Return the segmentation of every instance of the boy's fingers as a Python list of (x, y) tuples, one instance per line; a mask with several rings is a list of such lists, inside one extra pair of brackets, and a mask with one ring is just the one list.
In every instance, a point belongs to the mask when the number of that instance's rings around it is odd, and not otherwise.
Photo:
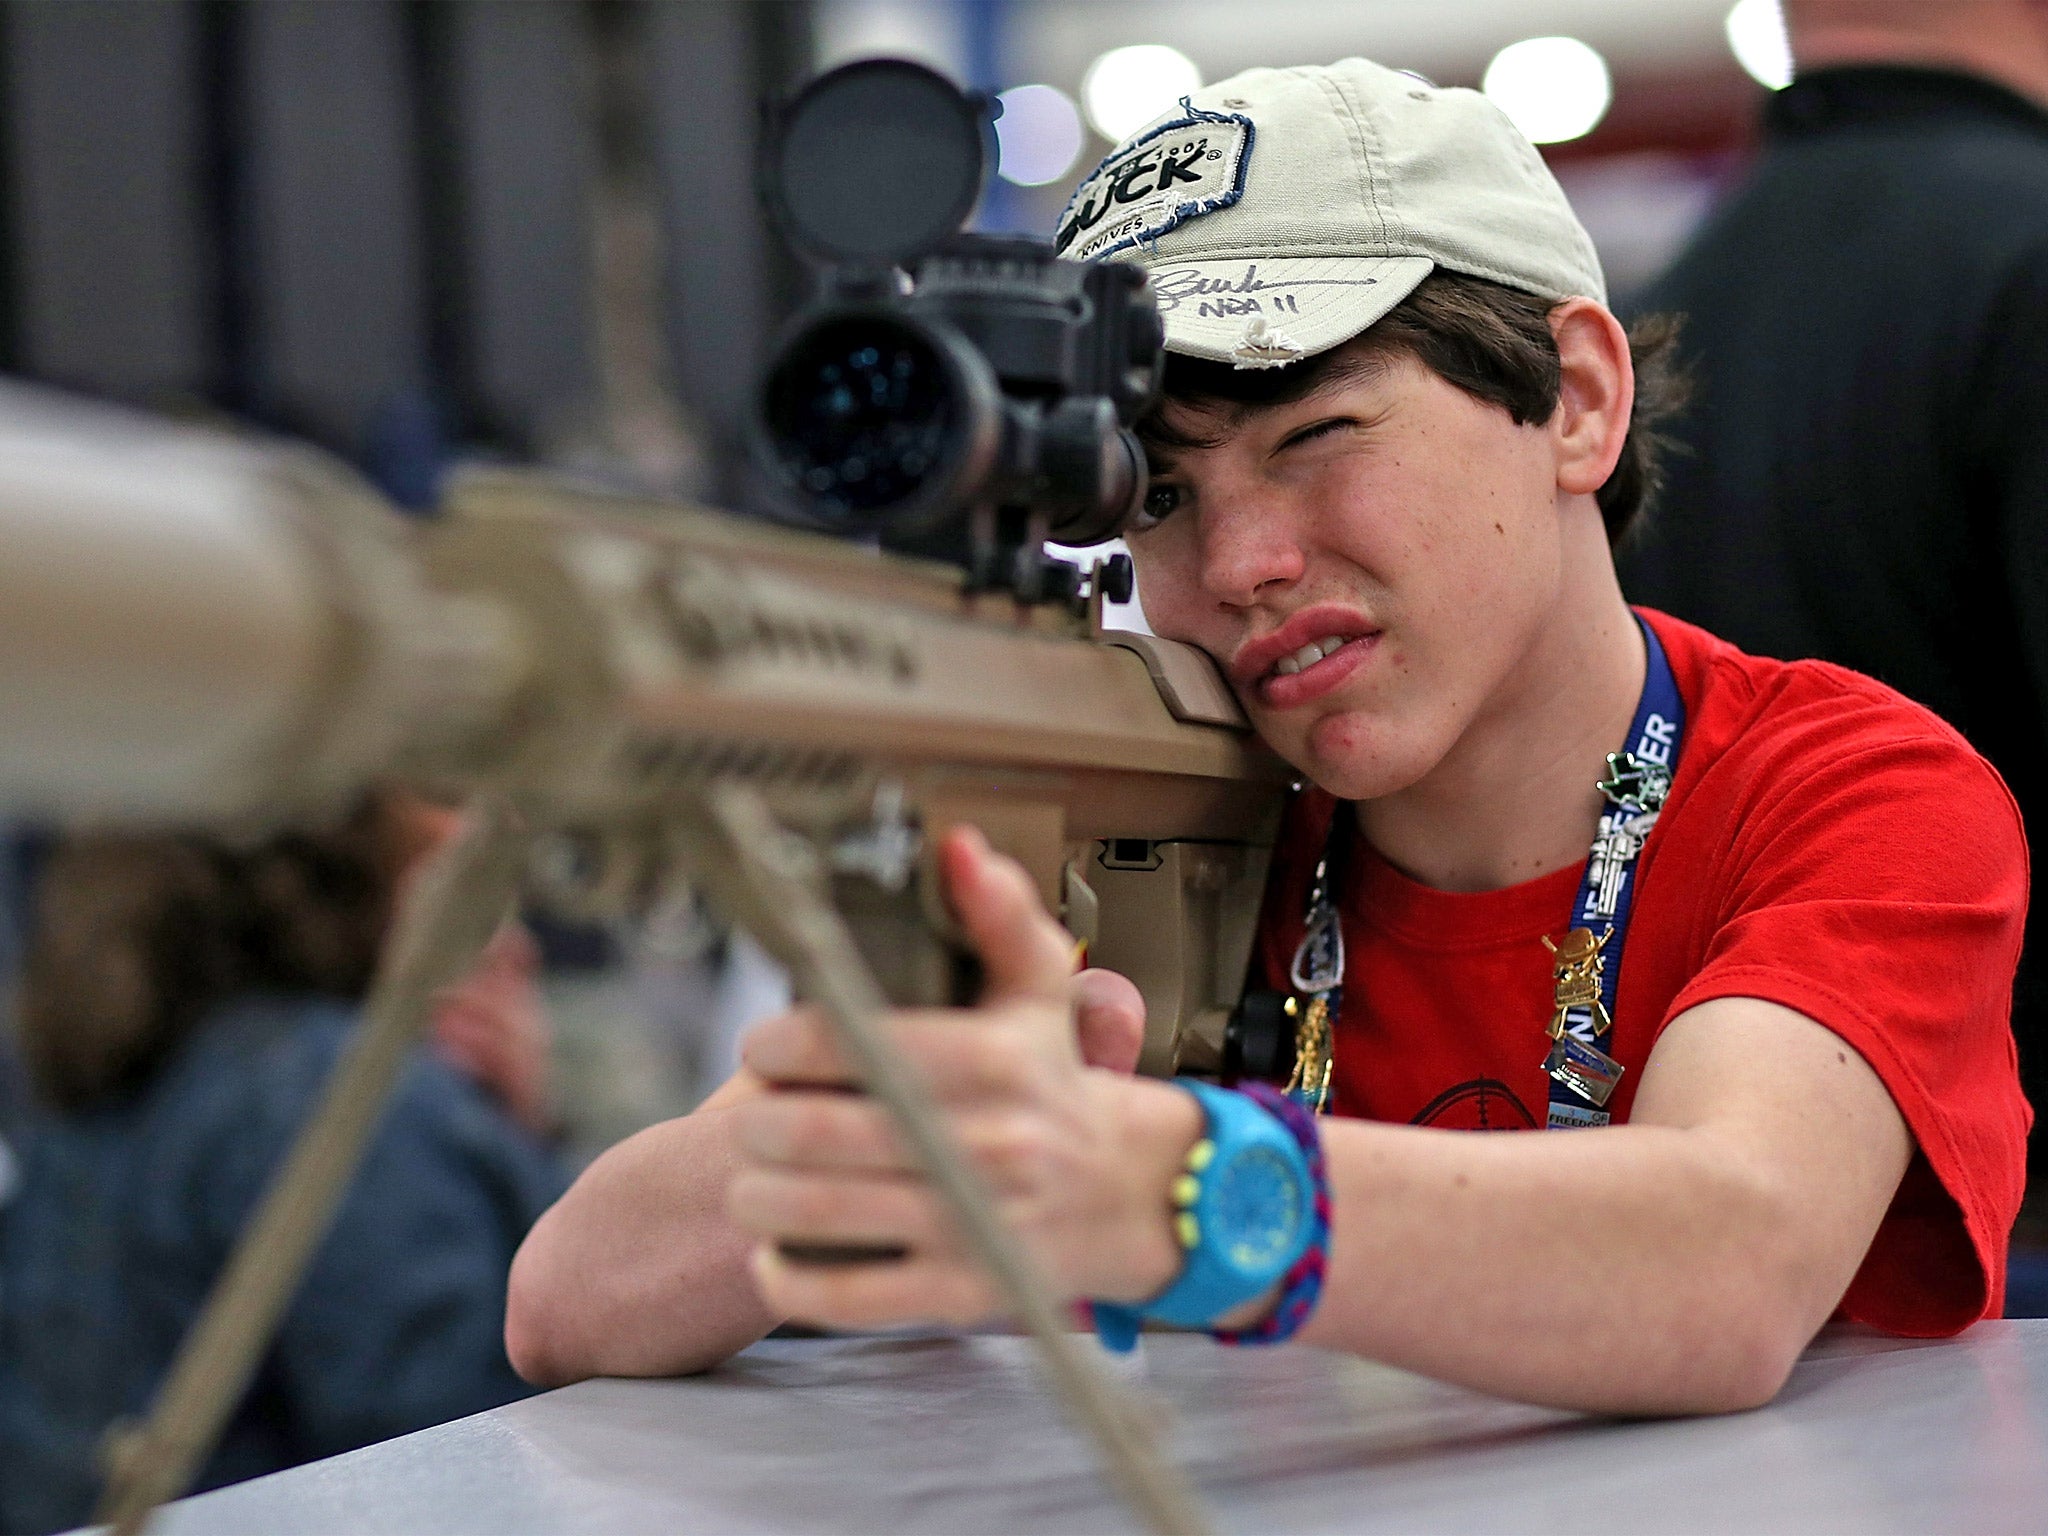
[(850, 1095), (786, 1091), (758, 1098), (738, 1109), (733, 1130), (741, 1149), (758, 1162), (799, 1168), (902, 1172), (914, 1167), (887, 1112), (871, 1100)]
[[(972, 1019), (955, 1010), (901, 1010), (891, 1015), (886, 1028), (931, 1093), (942, 1102), (953, 1103), (991, 1096), (1012, 1096), (1028, 1091), (1039, 1063), (1027, 1022), (999, 1016)], [(742, 1040), (742, 1059), (747, 1068), (773, 1088), (859, 1088), (859, 1079), (837, 1045), (830, 1025), (814, 1008), (803, 1007), (759, 1024)]]
[(741, 1042), (741, 1060), (746, 1067), (771, 1084), (834, 1087), (857, 1086), (856, 1077), (838, 1047), (833, 1031), (818, 1009), (810, 1006), (799, 1006), (759, 1022), (746, 1033)]
[[(751, 1167), (832, 1179), (853, 1176), (913, 1176), (921, 1166), (904, 1144), (888, 1112), (868, 1097), (843, 1094), (787, 1091), (762, 1096), (735, 1109), (734, 1134)], [(1048, 1160), (1046, 1141), (1029, 1115), (1000, 1110), (952, 1116), (951, 1128), (960, 1147), (994, 1193), (1029, 1195), (1037, 1188)]]
[(826, 1266), (793, 1264), (771, 1245), (762, 1245), (751, 1257), (756, 1287), (770, 1310), (797, 1321), (840, 1329), (861, 1329), (919, 1323), (962, 1326), (984, 1321), (998, 1310), (993, 1288), (974, 1266), (960, 1259), (912, 1257), (898, 1262)]
[(1046, 912), (1034, 884), (1021, 865), (993, 851), (979, 830), (963, 826), (948, 832), (940, 848), (940, 866), (953, 912), (970, 944), (982, 961), (985, 975), (984, 1001), (1033, 998), (1068, 1005), (1067, 984), (1074, 970), (1073, 942)]
[(767, 1239), (811, 1245), (893, 1245), (919, 1252), (946, 1252), (956, 1246), (927, 1186), (920, 1181), (862, 1175), (840, 1178), (753, 1167), (736, 1175), (728, 1189), (728, 1212), (741, 1229)]
[(1146, 1016), (1145, 1000), (1135, 984), (1121, 974), (1101, 969), (1088, 969), (1072, 978), (1071, 988), (1076, 1012), (1076, 1027), (1080, 1052), (1086, 1064), (1123, 1073), (1134, 1072), (1144, 1043)]

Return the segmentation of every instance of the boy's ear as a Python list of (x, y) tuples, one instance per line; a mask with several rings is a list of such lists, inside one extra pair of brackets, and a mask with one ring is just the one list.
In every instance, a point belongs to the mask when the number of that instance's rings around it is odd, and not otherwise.
[(1559, 406), (1549, 425), (1557, 453), (1557, 483), (1560, 490), (1572, 494), (1595, 494), (1613, 473), (1625, 440), (1634, 401), (1633, 367), (1626, 332), (1612, 313), (1592, 299), (1572, 298), (1553, 309), (1548, 316), (1561, 363)]

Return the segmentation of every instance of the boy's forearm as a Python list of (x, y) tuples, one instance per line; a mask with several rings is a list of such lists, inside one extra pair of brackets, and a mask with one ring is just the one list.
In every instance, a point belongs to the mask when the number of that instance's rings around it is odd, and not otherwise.
[(707, 1368), (763, 1336), (778, 1321), (763, 1308), (747, 1268), (752, 1241), (734, 1228), (725, 1214), (725, 1193), (734, 1164), (729, 1104), (714, 1100), (690, 1116), (651, 1127), (604, 1153), (534, 1228), (515, 1259), (508, 1293), (506, 1345), (515, 1368), (536, 1385), (554, 1386), (596, 1375), (677, 1375)]
[(1480, 1135), (1338, 1121), (1324, 1130), (1336, 1210), (1328, 1286), (1303, 1339), (1500, 1395), (1563, 1407), (1618, 1413), (1722, 1412), (1767, 1402), (1833, 1304), (1815, 1302), (1834, 1282), (1814, 1275), (1792, 1201), (1706, 1131), (1642, 1125), (1570, 1134)]

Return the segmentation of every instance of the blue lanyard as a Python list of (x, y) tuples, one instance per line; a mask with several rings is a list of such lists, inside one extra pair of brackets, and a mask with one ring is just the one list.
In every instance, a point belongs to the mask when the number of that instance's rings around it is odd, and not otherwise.
[(1635, 866), (1668, 796), (1684, 733), (1684, 704), (1656, 632), (1639, 619), (1647, 650), (1646, 678), (1624, 751), (1608, 755), (1608, 774), (1597, 785), (1607, 801), (1571, 911), (1569, 931), (1561, 943), (1544, 940), (1555, 957), (1555, 987), (1550, 1049), (1544, 1063), (1549, 1083), (1548, 1129), (1572, 1129), (1609, 1124), (1607, 1104), (1625, 1069), (1602, 1049), (1600, 1041), (1610, 1033), (1628, 924), (1633, 909)]
[[(1625, 1069), (1599, 1046), (1611, 1029), (1622, 955), (1633, 900), (1635, 864), (1668, 796), (1684, 733), (1684, 706), (1664, 650), (1652, 628), (1638, 619), (1647, 650), (1646, 678), (1624, 750), (1607, 755), (1608, 775), (1597, 784), (1606, 801), (1562, 944), (1545, 939), (1556, 960), (1552, 1044), (1544, 1064), (1551, 1085), (1547, 1128), (1570, 1129), (1609, 1124), (1611, 1117), (1605, 1106)], [(1317, 1114), (1327, 1108), (1345, 964), (1339, 897), (1353, 827), (1340, 801), (1312, 883), (1305, 931), (1292, 962), (1289, 1011), (1296, 1024), (1296, 1065), (1286, 1091)]]

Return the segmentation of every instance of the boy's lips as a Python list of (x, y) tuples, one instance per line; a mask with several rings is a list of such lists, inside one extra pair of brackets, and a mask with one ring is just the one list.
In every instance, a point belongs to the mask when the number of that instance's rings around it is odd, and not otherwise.
[(1334, 651), (1296, 674), (1271, 674), (1257, 685), (1256, 694), (1269, 709), (1282, 710), (1307, 704), (1323, 697), (1345, 682), (1369, 657), (1381, 637), (1375, 632), (1342, 642)]
[(1328, 693), (1348, 678), (1373, 650), (1381, 631), (1358, 611), (1327, 603), (1297, 613), (1273, 633), (1244, 644), (1228, 668), (1234, 684), (1272, 709), (1285, 709), (1305, 704)]

